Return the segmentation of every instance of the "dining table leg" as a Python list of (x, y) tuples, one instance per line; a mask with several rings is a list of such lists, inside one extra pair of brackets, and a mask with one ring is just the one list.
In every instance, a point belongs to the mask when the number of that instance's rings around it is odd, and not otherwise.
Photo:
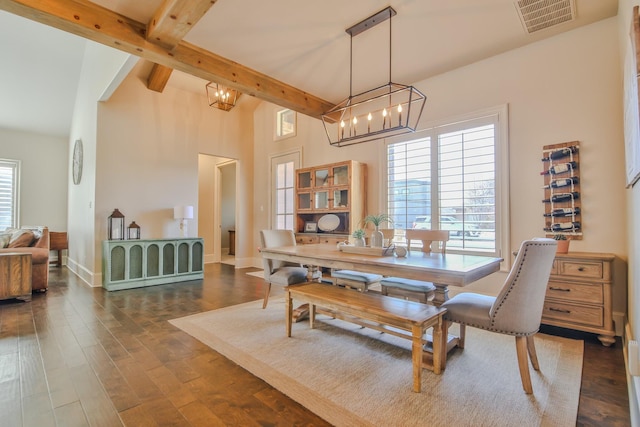
[(448, 285), (433, 283), (436, 288), (434, 298), (432, 301), (432, 304), (439, 307), (441, 305), (449, 299), (448, 289)]

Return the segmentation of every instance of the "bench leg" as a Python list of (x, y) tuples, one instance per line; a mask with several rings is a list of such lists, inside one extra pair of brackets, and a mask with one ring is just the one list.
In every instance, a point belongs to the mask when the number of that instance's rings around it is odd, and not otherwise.
[(421, 385), (422, 363), (422, 335), (424, 331), (422, 327), (418, 325), (412, 325), (412, 352), (413, 374), (413, 391), (417, 393), (421, 393)]
[(437, 324), (433, 326), (433, 372), (438, 375), (440, 375), (445, 366), (446, 360), (447, 338), (448, 335), (444, 329), (445, 323), (442, 316), (438, 316), (438, 320)]
[(285, 297), (286, 315), (286, 329), (287, 337), (291, 337), (292, 323), (293, 313), (292, 298), (289, 290), (287, 288)]
[(309, 304), (309, 320), (310, 328), (313, 329), (315, 325), (316, 309), (316, 305), (314, 304)]

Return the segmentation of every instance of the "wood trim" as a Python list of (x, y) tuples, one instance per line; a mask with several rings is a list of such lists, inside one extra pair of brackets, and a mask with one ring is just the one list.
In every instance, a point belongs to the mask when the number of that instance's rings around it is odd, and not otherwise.
[(146, 28), (144, 24), (85, 0), (0, 0), (0, 9), (83, 37), (146, 59), (158, 64), (184, 72), (208, 81), (214, 80), (247, 94), (315, 118), (320, 118), (323, 112), (332, 108), (333, 104), (237, 63), (185, 42), (179, 43), (173, 51), (154, 44), (146, 39)]

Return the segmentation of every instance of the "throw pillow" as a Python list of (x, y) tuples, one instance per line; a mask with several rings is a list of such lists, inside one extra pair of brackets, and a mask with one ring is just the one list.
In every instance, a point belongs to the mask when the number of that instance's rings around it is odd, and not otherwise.
[(11, 234), (9, 233), (4, 233), (0, 234), (0, 248), (6, 248), (9, 244), (11, 236)]
[(9, 244), (7, 247), (9, 248), (28, 247), (33, 243), (35, 237), (33, 232), (29, 230), (20, 230), (13, 234)]

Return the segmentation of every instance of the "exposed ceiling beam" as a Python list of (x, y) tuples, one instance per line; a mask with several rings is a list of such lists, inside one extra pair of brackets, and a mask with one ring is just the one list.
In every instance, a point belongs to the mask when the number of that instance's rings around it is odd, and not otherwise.
[(333, 107), (331, 103), (244, 66), (188, 43), (180, 42), (172, 51), (146, 40), (146, 25), (85, 0), (0, 0), (0, 9), (43, 23), (146, 59), (158, 64), (190, 74), (209, 81), (214, 80), (247, 94), (319, 119), (323, 112)]
[(173, 69), (159, 64), (154, 64), (149, 74), (147, 81), (147, 88), (154, 91), (159, 92), (163, 92), (164, 89), (172, 73)]
[[(156, 11), (147, 25), (146, 39), (149, 41), (170, 50), (177, 46), (184, 37), (211, 7), (217, 0), (165, 0), (162, 4)], [(147, 79), (147, 88), (159, 92), (163, 91), (173, 71), (171, 68), (155, 63)]]
[(147, 40), (164, 47), (168, 49), (172, 49), (178, 45), (184, 37), (215, 3), (217, 0), (165, 0), (162, 4), (156, 11), (147, 26)]

